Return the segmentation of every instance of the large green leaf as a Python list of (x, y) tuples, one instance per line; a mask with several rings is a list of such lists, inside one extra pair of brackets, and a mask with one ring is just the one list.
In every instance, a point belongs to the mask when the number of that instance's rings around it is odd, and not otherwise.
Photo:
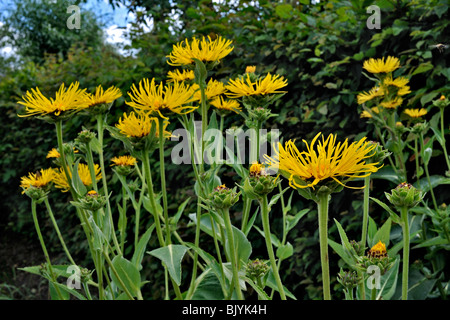
[(167, 268), (172, 279), (179, 285), (181, 284), (181, 263), (183, 258), (185, 254), (189, 249), (189, 248), (183, 245), (178, 245), (170, 244), (170, 245), (147, 252), (149, 254), (156, 257), (162, 261)]
[(116, 273), (110, 268), (110, 277), (117, 287), (124, 291), (128, 291), (132, 296), (136, 297), (140, 291), (141, 281), (140, 273), (135, 265), (130, 261), (126, 259), (121, 256), (117, 256), (112, 259), (112, 264)]
[[(242, 231), (237, 228), (233, 226), (232, 226), (234, 241), (235, 250), (236, 250), (238, 257), (238, 262), (243, 262), (244, 264), (247, 263), (252, 251), (252, 246), (250, 242)], [(227, 238), (225, 248), (228, 256), (230, 256), (228, 241), (228, 237), (227, 235), (226, 240)]]

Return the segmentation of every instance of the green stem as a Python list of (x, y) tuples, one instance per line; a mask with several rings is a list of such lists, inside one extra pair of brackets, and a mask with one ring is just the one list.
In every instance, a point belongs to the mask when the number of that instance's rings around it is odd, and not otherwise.
[[(50, 276), (53, 282), (56, 283), (56, 279), (52, 266), (48, 252), (44, 241), (42, 235), (39, 225), (37, 217), (36, 208), (36, 202), (33, 198), (32, 201), (32, 215), (36, 231), (47, 263), (49, 270)], [(59, 289), (56, 285), (54, 287), (57, 293), (58, 297), (62, 300), (63, 300), (63, 298)]]
[(106, 172), (104, 163), (103, 144), (103, 134), (104, 130), (103, 123), (104, 122), (103, 118), (104, 114), (98, 114), (97, 117), (97, 130), (98, 140), (100, 145), (99, 152), (99, 159), (101, 170), (102, 181), (104, 197), (105, 195), (107, 202), (106, 201), (107, 214), (108, 215), (110, 231), (116, 251), (120, 255), (122, 255), (122, 251), (120, 250), (120, 246), (118, 242), (115, 230), (114, 225), (109, 197), (107, 182), (106, 177)]
[(410, 235), (409, 231), (408, 212), (408, 207), (401, 207), (400, 209), (401, 213), (401, 217), (402, 223), (401, 222), (403, 237), (403, 261), (402, 284), (402, 300), (407, 300), (408, 292), (408, 283), (409, 263)]
[(377, 289), (375, 287), (371, 289), (371, 300), (376, 300), (377, 293)]
[(324, 300), (331, 300), (330, 285), (329, 265), (328, 246), (328, 215), (329, 193), (323, 193), (319, 194), (318, 209), (319, 237), (320, 247), (320, 252), (322, 272), (323, 292)]
[(420, 165), (419, 164), (419, 159), (418, 144), (418, 140), (417, 136), (414, 140), (414, 152), (415, 156), (416, 174), (417, 182), (418, 182), (420, 177), (419, 174)]
[(365, 249), (367, 238), (368, 223), (369, 215), (369, 203), (370, 183), (370, 176), (368, 176), (364, 178), (364, 182), (365, 188), (364, 188), (363, 209), (363, 215), (362, 230), (361, 247)]
[(239, 282), (238, 264), (235, 245), (233, 232), (230, 218), (229, 209), (225, 208), (223, 211), (223, 215), (227, 234), (228, 238), (228, 244), (230, 257), (232, 268), (234, 286), (236, 290), (238, 299), (243, 301), (243, 297)]
[(164, 144), (165, 140), (164, 133), (164, 128), (163, 119), (158, 118), (159, 124), (159, 155), (160, 169), (161, 185), (161, 189), (163, 201), (163, 212), (165, 224), (166, 234), (166, 245), (171, 244), (171, 236), (169, 219), (168, 214), (168, 205), (166, 185), (165, 171), (164, 150)]
[(49, 202), (47, 196), (44, 200), (44, 202), (52, 222), (58, 237), (65, 252), (67, 256), (72, 265), (77, 265), (74, 261), (68, 249), (62, 236), (59, 228), (57, 224), (56, 220), (54, 216)]
[(267, 199), (267, 195), (264, 195), (260, 202), (261, 211), (261, 215), (265, 240), (268, 253), (272, 269), (273, 274), (278, 288), (280, 296), (282, 300), (286, 300), (286, 296), (284, 290), (279, 273), (271, 240), (270, 224), (269, 219), (269, 213), (270, 209), (269, 208)]
[(243, 203), (243, 211), (241, 227), (241, 231), (245, 233), (245, 229), (246, 230), (249, 217), (250, 210), (252, 201), (249, 197), (244, 195), (243, 198), (244, 198)]
[(156, 230), (160, 246), (164, 247), (165, 243), (162, 230), (160, 218), (157, 209), (151, 174), (151, 170), (147, 152), (145, 150), (142, 155), (142, 159), (144, 166), (144, 170), (145, 178), (147, 185), (150, 203), (152, 211), (151, 213), (154, 217)]
[[(122, 185), (122, 222), (120, 232), (120, 247), (122, 252), (124, 252), (124, 245), (126, 234), (126, 230), (127, 220), (126, 216), (127, 202), (127, 193), (124, 187)], [(135, 249), (137, 246), (137, 244), (135, 240)], [(138, 219), (137, 215), (135, 219)]]
[(448, 169), (450, 172), (450, 159), (449, 159), (446, 147), (446, 143), (444, 127), (444, 108), (440, 108), (440, 119), (441, 131), (441, 135), (443, 143), (442, 146), (444, 154)]
[(62, 124), (62, 120), (60, 120), (55, 123), (57, 136), (57, 142), (60, 155), (61, 163), (61, 165), (65, 174), (72, 196), (75, 202), (78, 198), (78, 196), (74, 191), (72, 185), (72, 180), (71, 175), (66, 162), (65, 155), (63, 147), (63, 139)]
[[(424, 163), (424, 167), (428, 184), (429, 186), (430, 191), (434, 207), (437, 213), (439, 210), (437, 204), (437, 203), (433, 189), (431, 182), (431, 181), (428, 168), (428, 163), (425, 163), (425, 160)], [(422, 152), (424, 152), (425, 146), (422, 132), (420, 135), (421, 148)]]

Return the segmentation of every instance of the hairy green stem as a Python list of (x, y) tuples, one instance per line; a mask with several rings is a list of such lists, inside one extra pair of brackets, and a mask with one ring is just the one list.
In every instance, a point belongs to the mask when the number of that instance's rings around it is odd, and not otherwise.
[[(32, 215), (36, 231), (47, 263), (49, 270), (50, 276), (53, 282), (56, 283), (56, 279), (52, 266), (48, 252), (41, 232), (37, 216), (36, 207), (36, 202), (33, 198), (32, 201), (31, 205), (32, 209)], [(63, 301), (63, 297), (58, 286), (55, 285), (54, 287), (58, 296)]]
[(323, 296), (324, 300), (331, 300), (330, 285), (329, 263), (328, 248), (328, 215), (329, 193), (323, 193), (319, 194), (318, 207), (318, 216), (319, 232), (320, 252), (322, 272)]
[(222, 210), (228, 239), (228, 245), (230, 257), (230, 260), (232, 267), (233, 278), (234, 286), (236, 290), (238, 299), (243, 301), (243, 297), (239, 282), (239, 276), (238, 267), (239, 261), (236, 252), (234, 237), (230, 216), (228, 208)]
[(163, 119), (158, 118), (159, 124), (159, 155), (160, 169), (161, 185), (161, 189), (163, 201), (163, 214), (165, 223), (166, 237), (166, 245), (171, 244), (171, 236), (169, 219), (168, 214), (168, 205), (166, 185), (165, 171), (164, 148), (165, 137), (164, 136), (164, 128)]
[(286, 296), (284, 290), (279, 273), (276, 261), (272, 243), (271, 238), (270, 226), (269, 217), (269, 212), (270, 210), (268, 204), (267, 195), (264, 195), (260, 202), (261, 211), (261, 215), (266, 246), (270, 261), (272, 270), (279, 292), (280, 296), (282, 300), (286, 300)]
[(400, 207), (401, 215), (401, 224), (403, 236), (403, 259), (402, 264), (403, 262), (402, 281), (402, 300), (407, 300), (408, 293), (409, 261), (410, 239), (410, 235), (408, 217), (408, 207)]

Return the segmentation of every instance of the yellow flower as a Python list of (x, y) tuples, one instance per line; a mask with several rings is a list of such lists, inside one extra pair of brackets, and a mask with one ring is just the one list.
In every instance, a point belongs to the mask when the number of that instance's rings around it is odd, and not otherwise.
[(236, 113), (241, 110), (241, 107), (239, 103), (235, 100), (224, 100), (222, 96), (216, 98), (210, 102), (212, 106), (213, 106), (219, 110), (224, 111), (233, 111)]
[[(52, 148), (48, 153), (46, 157), (47, 158), (58, 158), (60, 157), (60, 153), (59, 152), (56, 148)], [(74, 153), (78, 153), (78, 149), (77, 151), (74, 147), (73, 149)]]
[[(221, 82), (216, 80), (210, 79), (206, 87), (205, 93), (207, 98), (207, 100), (211, 100), (222, 94), (226, 93), (225, 85)], [(197, 84), (192, 84), (192, 88), (194, 91), (194, 100), (199, 101), (201, 100), (201, 93)]]
[(380, 241), (372, 247), (368, 252), (368, 256), (376, 258), (386, 257), (387, 256), (387, 252), (385, 244)]
[(397, 97), (393, 99), (388, 101), (384, 101), (380, 103), (380, 107), (381, 106), (387, 109), (395, 109), (403, 103), (403, 99), (399, 97)]
[(219, 61), (229, 54), (234, 49), (231, 45), (232, 41), (224, 39), (220, 36), (213, 40), (208, 35), (208, 38), (203, 37), (200, 41), (194, 37), (190, 43), (187, 39), (173, 46), (173, 50), (167, 57), (169, 58), (168, 63), (173, 66), (178, 66), (189, 65), (194, 63), (193, 59), (197, 59), (203, 62), (212, 62)]
[(18, 102), (26, 107), (24, 115), (19, 115), (19, 117), (24, 117), (36, 115), (39, 116), (50, 115), (58, 117), (62, 112), (73, 111), (78, 111), (87, 107), (88, 105), (86, 101), (86, 89), (78, 89), (80, 83), (76, 82), (71, 84), (67, 89), (63, 82), (56, 94), (54, 99), (52, 98), (49, 99), (40, 92), (39, 88), (31, 89), (31, 92), (27, 91), (25, 96), (22, 96), (23, 101)]
[(264, 169), (264, 166), (261, 164), (257, 162), (254, 162), (250, 167), (249, 171), (249, 175), (252, 176), (259, 176)]
[(89, 93), (87, 97), (88, 107), (90, 107), (101, 104), (107, 104), (111, 103), (117, 99), (118, 98), (122, 96), (120, 89), (113, 86), (109, 87), (105, 92), (100, 84), (96, 89), (95, 93), (93, 94)]
[(409, 86), (406, 86), (402, 87), (398, 90), (397, 95), (401, 96), (411, 93), (410, 87)]
[(247, 66), (245, 72), (246, 73), (255, 73), (256, 69), (256, 66)]
[(398, 58), (390, 56), (388, 56), (386, 60), (386, 62), (384, 57), (381, 59), (377, 59), (371, 58), (368, 60), (364, 61), (363, 66), (363, 68), (370, 72), (375, 74), (378, 73), (389, 73), (395, 70), (400, 67), (400, 62)]
[(26, 192), (27, 189), (31, 187), (42, 188), (46, 186), (50, 183), (51, 183), (55, 175), (54, 169), (50, 168), (48, 169), (42, 169), (39, 171), (35, 173), (29, 173), (28, 176), (21, 177), (21, 182), (20, 187), (24, 188), (22, 194)]
[(401, 77), (394, 79), (393, 80), (392, 75), (388, 75), (383, 81), (383, 85), (388, 86), (394, 86), (398, 88), (400, 88), (404, 87), (409, 83), (409, 79), (405, 78), (406, 77)]
[(110, 166), (134, 166), (136, 163), (136, 158), (133, 157), (129, 155), (124, 156), (114, 157), (110, 160), (114, 163)]
[(169, 78), (168, 82), (179, 81), (187, 81), (194, 80), (195, 78), (194, 71), (192, 70), (182, 70), (180, 73), (180, 70), (176, 70), (174, 71), (169, 71), (168, 74), (168, 78)]
[(129, 93), (129, 95), (132, 101), (126, 103), (138, 111), (148, 112), (153, 115), (157, 114), (163, 118), (168, 118), (162, 114), (167, 111), (179, 114), (185, 114), (193, 111), (198, 107), (190, 106), (183, 106), (195, 100), (192, 96), (193, 91), (191, 87), (181, 82), (175, 81), (171, 84), (167, 84), (164, 86), (162, 82), (158, 85), (156, 85), (154, 77), (150, 83), (149, 79), (140, 80), (139, 87), (133, 84)]
[(46, 158), (59, 158), (60, 156), (60, 155), (59, 151), (55, 148), (54, 148), (50, 150), (47, 155)]
[(277, 75), (271, 75), (269, 72), (264, 78), (260, 78), (253, 82), (251, 80), (248, 72), (244, 77), (235, 79), (236, 80), (231, 79), (226, 87), (229, 92), (225, 94), (231, 98), (239, 98), (245, 96), (264, 95), (278, 93), (284, 93), (287, 91), (277, 91), (287, 85), (287, 81), (284, 77)]
[[(123, 118), (119, 119), (119, 123), (115, 125), (120, 131), (120, 133), (129, 137), (135, 137), (140, 138), (148, 135), (151, 131), (153, 126), (155, 126), (155, 137), (159, 137), (159, 119), (155, 117), (151, 117), (147, 114), (144, 113), (136, 115), (133, 111), (127, 115), (126, 113), (123, 114)], [(172, 133), (165, 131), (165, 136), (170, 137)], [(168, 121), (165, 121), (164, 130), (169, 123)]]
[(336, 143), (336, 135), (330, 134), (325, 141), (322, 135), (322, 141), (318, 141), (317, 150), (314, 150), (314, 145), (322, 133), (318, 133), (309, 146), (305, 140), (302, 141), (306, 144), (307, 151), (301, 152), (299, 151), (292, 140), (286, 141), (284, 149), (280, 142), (276, 157), (272, 158), (266, 155), (265, 156), (271, 166), (278, 169), (289, 178), (289, 185), (295, 189), (300, 188), (313, 188), (320, 182), (329, 179), (331, 179), (344, 186), (343, 181), (355, 178), (365, 177), (378, 170), (377, 163), (365, 163), (364, 159), (369, 158), (376, 145), (366, 142), (364, 138), (349, 145), (347, 139), (342, 143)]
[(427, 114), (427, 110), (423, 108), (419, 109), (405, 109), (404, 112), (407, 115), (412, 118), (419, 118)]
[[(53, 181), (56, 188), (61, 189), (62, 192), (69, 192), (70, 188), (68, 181), (63, 168), (59, 168), (57, 171), (56, 169)], [(81, 181), (84, 185), (88, 187), (92, 185), (92, 181), (88, 165), (80, 163), (78, 166), (78, 175)], [(100, 168), (98, 164), (94, 164), (94, 170), (96, 177), (96, 181), (100, 180), (102, 176)], [(73, 174), (69, 173), (71, 177), (71, 179)]]
[(362, 92), (357, 95), (357, 102), (358, 104), (362, 104), (373, 99), (378, 97), (382, 97), (384, 95), (384, 91), (383, 88), (379, 87), (374, 87), (368, 92)]

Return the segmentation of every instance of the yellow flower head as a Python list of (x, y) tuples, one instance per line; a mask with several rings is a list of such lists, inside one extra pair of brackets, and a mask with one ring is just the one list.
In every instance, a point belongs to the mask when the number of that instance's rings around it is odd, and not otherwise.
[(210, 104), (216, 108), (220, 111), (233, 111), (236, 113), (242, 109), (238, 101), (234, 100), (224, 100), (222, 96), (220, 96), (211, 101)]
[(363, 66), (363, 68), (370, 72), (375, 74), (380, 73), (389, 73), (399, 68), (400, 66), (400, 62), (398, 58), (390, 56), (388, 56), (386, 60), (385, 60), (384, 56), (382, 59), (377, 59), (371, 58), (368, 60), (364, 61)]
[(78, 89), (80, 83), (76, 82), (71, 84), (67, 89), (64, 84), (64, 82), (56, 93), (54, 98), (49, 99), (42, 94), (38, 88), (27, 91), (25, 96), (22, 97), (23, 101), (18, 102), (26, 107), (24, 115), (18, 115), (21, 117), (33, 116), (34, 115), (41, 116), (50, 115), (58, 117), (64, 112), (73, 111), (73, 112), (81, 110), (87, 107), (89, 105), (86, 101), (86, 89)]
[(318, 133), (309, 145), (303, 140), (308, 150), (300, 153), (292, 140), (286, 141), (284, 149), (280, 142), (276, 157), (272, 158), (265, 155), (271, 166), (277, 168), (289, 178), (289, 185), (295, 189), (300, 188), (313, 188), (320, 182), (329, 179), (331, 179), (346, 187), (341, 181), (356, 178), (365, 177), (378, 170), (377, 163), (365, 163), (364, 159), (371, 157), (375, 145), (365, 141), (366, 137), (349, 145), (347, 139), (342, 143), (336, 143), (336, 135), (330, 134), (326, 140), (322, 136), (322, 140), (318, 142), (317, 150), (314, 150), (314, 146), (321, 133)]
[(407, 115), (412, 118), (419, 118), (427, 114), (427, 110), (423, 108), (419, 109), (405, 109), (404, 112)]
[(393, 99), (392, 100), (380, 102), (380, 106), (381, 106), (387, 109), (395, 109), (403, 103), (403, 99), (399, 97), (397, 97)]
[(368, 256), (376, 258), (382, 258), (387, 256), (387, 252), (385, 244), (380, 241), (372, 247), (368, 252)]
[(117, 99), (122, 96), (122, 94), (119, 88), (113, 86), (109, 87), (105, 92), (100, 84), (96, 89), (94, 94), (89, 93), (87, 96), (88, 107), (90, 107), (101, 104), (107, 104), (111, 103)]
[(60, 153), (59, 152), (56, 148), (52, 148), (48, 153), (46, 157), (47, 158), (58, 158), (60, 157)]
[(140, 80), (139, 87), (133, 84), (129, 93), (131, 101), (126, 103), (135, 109), (140, 112), (147, 112), (153, 115), (158, 115), (163, 118), (168, 118), (162, 113), (171, 112), (178, 114), (185, 114), (194, 111), (197, 107), (184, 105), (196, 100), (192, 96), (193, 91), (191, 87), (181, 82), (175, 81), (172, 83), (164, 86), (162, 82), (158, 85), (156, 85), (154, 77), (150, 83), (149, 79)]
[(247, 66), (245, 72), (246, 73), (255, 73), (256, 69), (256, 66)]
[(375, 113), (375, 114), (379, 114), (380, 111), (378, 107), (373, 107), (369, 109), (371, 110), (370, 112), (366, 110), (363, 110), (360, 115), (361, 118), (372, 118), (372, 114)]
[(25, 176), (21, 178), (21, 182), (20, 187), (24, 188), (22, 194), (25, 193), (28, 188), (32, 187), (41, 188), (45, 187), (52, 182), (53, 178), (54, 178), (55, 174), (54, 170), (51, 168), (48, 169), (42, 169), (39, 171), (35, 173), (29, 173), (28, 176)]
[(264, 170), (264, 166), (261, 164), (257, 162), (254, 162), (250, 167), (249, 171), (249, 175), (252, 176), (257, 176), (261, 175), (262, 171)]
[(169, 78), (168, 82), (172, 82), (177, 81), (181, 82), (182, 81), (187, 81), (194, 80), (195, 78), (194, 71), (192, 70), (182, 70), (180, 73), (180, 70), (177, 70), (173, 71), (169, 71), (168, 74), (168, 78)]
[(277, 75), (272, 75), (269, 73), (263, 78), (259, 78), (253, 83), (248, 72), (244, 77), (235, 79), (231, 79), (225, 88), (230, 92), (225, 94), (231, 98), (239, 98), (244, 96), (265, 95), (279, 93), (284, 93), (287, 91), (280, 91), (278, 90), (286, 86), (287, 86), (287, 81), (284, 77)]
[[(141, 138), (148, 135), (151, 131), (153, 126), (155, 126), (155, 136), (158, 137), (159, 135), (159, 119), (155, 117), (150, 117), (148, 114), (144, 113), (136, 115), (134, 112), (128, 114), (124, 113), (122, 118), (121, 118), (116, 126), (120, 131), (120, 133), (128, 137), (132, 137)], [(165, 131), (165, 136), (170, 137), (172, 133)], [(168, 121), (165, 121), (164, 130), (169, 123)]]
[(169, 58), (168, 63), (173, 66), (177, 66), (190, 65), (194, 63), (193, 59), (197, 59), (203, 62), (214, 62), (219, 61), (229, 54), (234, 49), (231, 45), (232, 41), (224, 39), (219, 35), (214, 41), (208, 36), (207, 38), (203, 37), (200, 41), (194, 37), (191, 41), (185, 40), (173, 46), (173, 50), (167, 57)]
[[(217, 80), (210, 79), (206, 87), (205, 93), (207, 98), (207, 100), (212, 100), (218, 96), (225, 93), (226, 92), (225, 85), (221, 82)], [(192, 84), (192, 88), (194, 91), (194, 100), (199, 101), (201, 101), (201, 93), (197, 84)]]
[[(59, 170), (55, 170), (55, 173), (53, 181), (56, 188), (61, 189), (62, 192), (69, 192), (70, 188), (68, 181), (63, 168), (59, 168)], [(78, 166), (78, 174), (82, 183), (87, 187), (92, 186), (92, 181), (88, 165), (80, 163)], [(100, 180), (102, 176), (99, 164), (94, 164), (94, 170), (96, 177), (95, 176), (96, 181)], [(72, 177), (71, 173), (68, 174)]]
[(409, 79), (405, 78), (406, 77), (401, 77), (394, 79), (393, 80), (392, 75), (390, 75), (383, 79), (383, 85), (388, 86), (394, 86), (398, 88), (400, 88), (404, 87), (409, 83)]
[(362, 104), (378, 97), (382, 97), (384, 95), (384, 91), (382, 87), (374, 87), (368, 92), (362, 92), (357, 95), (357, 102), (358, 104)]
[(114, 157), (110, 160), (114, 163), (110, 166), (134, 166), (136, 163), (136, 158), (133, 157), (129, 155), (124, 156)]

